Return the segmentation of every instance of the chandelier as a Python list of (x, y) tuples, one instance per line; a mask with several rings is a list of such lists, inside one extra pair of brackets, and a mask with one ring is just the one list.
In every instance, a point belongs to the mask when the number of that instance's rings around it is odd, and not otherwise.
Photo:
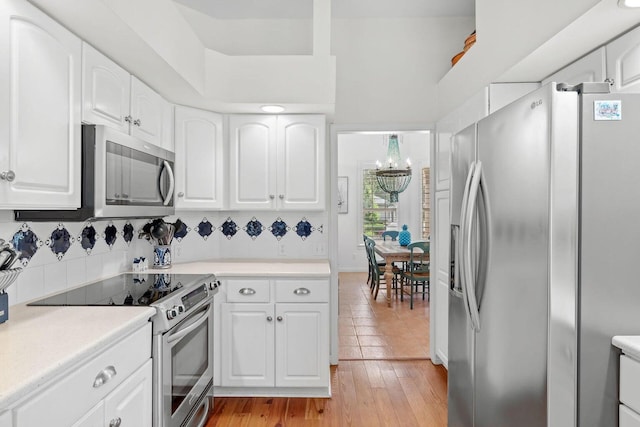
[(376, 177), (379, 185), (383, 191), (389, 193), (390, 197), (390, 203), (394, 203), (398, 202), (398, 194), (404, 191), (407, 187), (411, 180), (412, 173), (409, 159), (407, 159), (406, 168), (399, 168), (400, 154), (399, 155), (398, 135), (393, 134), (388, 136), (388, 147), (387, 158), (388, 167), (382, 168), (381, 162), (377, 162)]

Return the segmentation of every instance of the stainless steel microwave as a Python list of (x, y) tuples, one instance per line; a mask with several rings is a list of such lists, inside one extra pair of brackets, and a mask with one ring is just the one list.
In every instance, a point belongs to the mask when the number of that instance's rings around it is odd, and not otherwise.
[(110, 218), (135, 218), (163, 217), (174, 213), (174, 176), (173, 169), (175, 157), (173, 153), (102, 125), (82, 125), (82, 183), (81, 208), (72, 210), (15, 210), (15, 219), (22, 221), (81, 221), (89, 219)]

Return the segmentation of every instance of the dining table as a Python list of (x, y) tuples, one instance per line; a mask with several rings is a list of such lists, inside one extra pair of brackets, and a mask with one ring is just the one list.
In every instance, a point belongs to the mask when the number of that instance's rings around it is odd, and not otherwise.
[(391, 290), (394, 273), (393, 272), (393, 262), (409, 262), (411, 251), (406, 246), (402, 246), (396, 241), (384, 241), (376, 244), (374, 248), (376, 254), (380, 255), (385, 261), (385, 268), (384, 275), (386, 287), (386, 295), (387, 305), (391, 307)]

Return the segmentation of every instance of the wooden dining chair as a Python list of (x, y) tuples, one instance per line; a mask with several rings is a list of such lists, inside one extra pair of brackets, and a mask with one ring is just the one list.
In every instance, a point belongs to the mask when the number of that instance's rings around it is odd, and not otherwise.
[[(410, 296), (410, 309), (413, 309), (413, 300), (415, 294), (422, 294), (423, 301), (426, 296), (430, 301), (430, 273), (429, 252), (430, 246), (429, 242), (423, 241), (417, 241), (406, 246), (410, 251), (410, 255), (406, 270), (401, 273), (402, 278), (401, 285), (401, 302), (403, 299), (403, 294), (408, 293)], [(408, 292), (404, 291), (406, 287), (410, 288)]]
[(374, 301), (377, 297), (380, 286), (380, 282), (384, 280), (384, 269), (386, 264), (383, 262), (379, 263), (376, 259), (375, 248), (375, 241), (369, 237), (365, 237), (365, 248), (367, 252), (369, 267), (371, 271), (371, 281), (370, 288), (373, 295)]
[(388, 231), (383, 231), (381, 234), (382, 240), (385, 241), (389, 238), (393, 241), (396, 241), (398, 237), (399, 233), (399, 231), (391, 230), (386, 230)]

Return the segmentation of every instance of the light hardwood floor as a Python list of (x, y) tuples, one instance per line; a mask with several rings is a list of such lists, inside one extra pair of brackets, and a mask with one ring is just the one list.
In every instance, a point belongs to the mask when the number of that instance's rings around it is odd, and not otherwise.
[[(331, 367), (332, 399), (284, 398), (215, 398), (213, 414), (205, 427), (265, 426), (282, 427), (310, 426), (363, 427), (375, 426), (388, 427), (396, 426), (443, 427), (447, 425), (447, 373), (443, 367), (434, 365), (428, 359), (428, 325), (429, 304), (420, 300), (411, 311), (408, 302), (395, 301), (390, 309), (384, 302), (384, 292), (380, 292), (377, 301), (372, 301), (366, 281), (366, 274), (354, 273), (341, 273), (339, 290), (340, 312), (340, 360), (338, 365)], [(355, 347), (343, 353), (342, 347)]]

